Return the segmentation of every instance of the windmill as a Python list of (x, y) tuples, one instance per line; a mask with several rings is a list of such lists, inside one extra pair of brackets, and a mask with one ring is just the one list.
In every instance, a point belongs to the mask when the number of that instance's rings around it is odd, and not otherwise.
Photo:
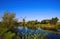
[(27, 17), (21, 17), (22, 19), (22, 24), (24, 28), (25, 26), (25, 18)]

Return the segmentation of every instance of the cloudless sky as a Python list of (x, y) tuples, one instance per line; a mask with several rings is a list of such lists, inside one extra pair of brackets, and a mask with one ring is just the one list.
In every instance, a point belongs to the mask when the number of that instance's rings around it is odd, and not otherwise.
[(26, 15), (26, 20), (36, 20), (36, 19), (40, 21), (44, 19), (51, 19), (53, 17), (58, 17), (60, 20), (60, 1), (58, 0), (0, 0), (0, 16), (2, 16), (5, 10), (7, 10), (15, 13), (16, 14), (16, 18), (18, 18), (20, 20), (22, 16), (24, 18)]

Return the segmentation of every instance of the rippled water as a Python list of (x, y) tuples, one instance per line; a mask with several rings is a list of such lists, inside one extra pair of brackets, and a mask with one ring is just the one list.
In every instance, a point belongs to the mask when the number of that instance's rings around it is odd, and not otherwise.
[[(41, 35), (47, 35), (46, 39), (60, 39), (60, 34), (55, 34), (51, 32), (42, 31), (44, 30), (40, 28), (39, 28), (35, 30), (31, 29), (28, 29), (26, 26), (23, 30), (23, 27), (18, 27), (18, 31), (21, 37), (23, 34), (22, 33), (26, 34), (24, 35), (29, 35), (31, 33), (33, 36), (34, 34)], [(59, 30), (58, 29), (58, 31), (59, 31)]]

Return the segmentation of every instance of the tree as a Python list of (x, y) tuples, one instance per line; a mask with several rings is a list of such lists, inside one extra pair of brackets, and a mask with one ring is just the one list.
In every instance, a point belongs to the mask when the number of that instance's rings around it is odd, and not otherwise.
[(59, 19), (56, 17), (55, 18), (55, 19), (56, 24)]
[(43, 20), (42, 19), (41, 24), (48, 24), (50, 20)]
[(6, 27), (6, 28), (10, 28), (16, 25), (17, 21), (15, 18), (15, 14), (10, 12), (5, 12), (2, 18), (2, 25)]
[(50, 24), (56, 24), (59, 19), (56, 17), (54, 19), (53, 17), (50, 21)]
[[(2, 17), (0, 29), (0, 36), (2, 36), (3, 37), (6, 32), (7, 34), (7, 31), (12, 30), (14, 30), (12, 29), (18, 25), (17, 22), (18, 24), (17, 20), (18, 21), (15, 17), (15, 14), (10, 12), (4, 12), (4, 15)], [(16, 31), (16, 30), (15, 29), (15, 31)]]
[(34, 26), (38, 23), (36, 19), (35, 22), (33, 19), (32, 21), (28, 21), (26, 26), (29, 28), (34, 29), (36, 29), (36, 26)]

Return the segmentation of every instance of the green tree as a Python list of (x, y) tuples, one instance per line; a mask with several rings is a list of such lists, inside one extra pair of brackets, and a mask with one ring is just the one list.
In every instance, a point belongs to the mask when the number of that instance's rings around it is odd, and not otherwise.
[[(2, 17), (0, 29), (0, 36), (2, 36), (3, 38), (4, 34), (6, 34), (8, 30), (13, 29), (14, 26), (15, 28), (18, 24), (17, 25), (18, 21), (17, 23), (18, 20), (15, 18), (15, 14), (10, 12), (4, 12), (4, 15)], [(15, 31), (16, 31), (16, 30), (15, 29)]]
[(50, 24), (56, 24), (57, 23), (59, 19), (56, 17), (54, 19), (53, 17), (50, 21)]
[(37, 24), (37, 21), (28, 21), (27, 23), (27, 27), (33, 29), (37, 28), (36, 27), (35, 25)]
[(42, 24), (46, 24), (46, 20), (42, 20), (41, 23)]
[(49, 20), (43, 20), (42, 19), (41, 24), (47, 24), (51, 21)]
[(6, 28), (10, 28), (16, 25), (17, 21), (15, 18), (15, 14), (10, 12), (5, 12), (2, 18), (2, 25), (6, 27)]

